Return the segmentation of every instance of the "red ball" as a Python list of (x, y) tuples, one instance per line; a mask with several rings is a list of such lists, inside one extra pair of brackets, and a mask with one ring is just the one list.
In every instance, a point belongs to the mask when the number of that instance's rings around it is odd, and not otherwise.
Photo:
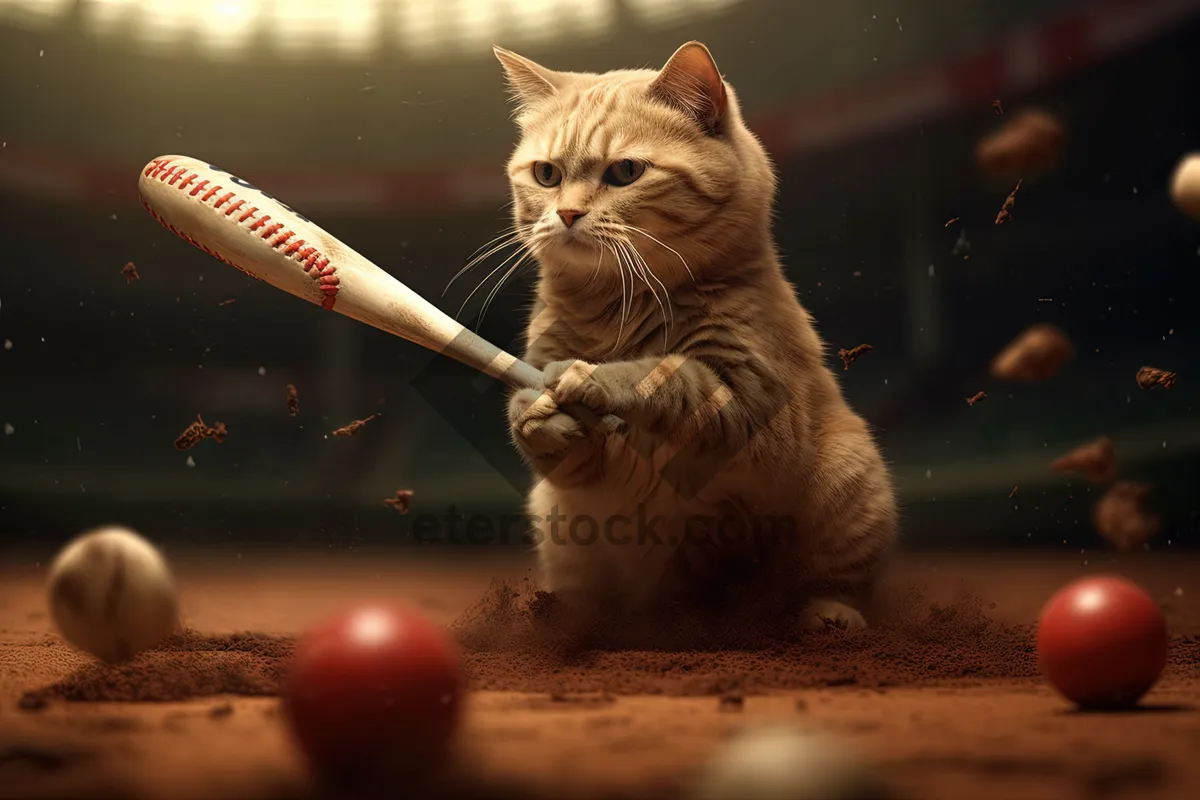
[(296, 742), (316, 772), (325, 778), (341, 779), (352, 775), (367, 781), (386, 775), (388, 779), (405, 780), (431, 773), (447, 753), (458, 722), (465, 682), (458, 653), (444, 633), (412, 608), (390, 603), (371, 603), (349, 609), (308, 632), (298, 642), (282, 692), (282, 710)]
[(1155, 684), (1166, 664), (1168, 652), (1168, 635), (1165, 617), (1158, 604), (1136, 584), (1117, 576), (1097, 576), (1077, 580), (1060, 589), (1047, 603), (1041, 613), (1037, 637), (1038, 662), (1046, 679), (1068, 700), (1085, 707), (1110, 707), (1133, 706)]

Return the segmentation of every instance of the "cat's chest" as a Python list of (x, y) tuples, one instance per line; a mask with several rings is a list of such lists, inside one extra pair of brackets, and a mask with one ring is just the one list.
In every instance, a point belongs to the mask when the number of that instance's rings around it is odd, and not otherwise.
[(668, 351), (659, 339), (657, 347), (641, 346), (633, 346), (615, 341), (615, 333), (612, 340), (561, 334), (544, 336), (529, 343), (529, 354), (531, 361), (540, 361), (544, 365), (554, 361), (573, 360), (581, 360), (593, 364), (602, 364), (638, 361), (649, 358), (664, 358)]
[(548, 361), (579, 359), (592, 364), (600, 364), (639, 361), (647, 359), (661, 359), (678, 351), (682, 339), (686, 339), (686, 335), (660, 326), (650, 326), (632, 331), (619, 332), (619, 320), (610, 331), (606, 328), (600, 332), (579, 332), (568, 328), (548, 332), (538, 339), (530, 339), (531, 356), (535, 351), (549, 355)]
[(640, 301), (626, 307), (616, 305), (591, 313), (548, 307), (537, 309), (530, 320), (527, 332), (529, 354), (544, 353), (552, 360), (580, 359), (593, 363), (609, 363), (664, 356), (674, 351), (689, 335), (690, 320), (685, 320), (670, 306), (660, 307), (656, 304), (646, 308)]

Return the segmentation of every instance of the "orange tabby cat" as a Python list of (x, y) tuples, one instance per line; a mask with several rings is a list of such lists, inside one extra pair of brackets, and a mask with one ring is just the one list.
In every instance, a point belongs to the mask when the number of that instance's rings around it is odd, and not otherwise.
[[(848, 405), (824, 358), (824, 345), (782, 271), (770, 228), (777, 180), (764, 148), (743, 122), (735, 95), (704, 45), (694, 41), (681, 47), (661, 70), (621, 70), (600, 74), (556, 72), (496, 47), (514, 96), (519, 139), (508, 166), (514, 204), (515, 234), (539, 266), (537, 297), (528, 328), (526, 360), (544, 371), (547, 391), (517, 390), (508, 406), (512, 437), (539, 479), (528, 497), (545, 587), (585, 612), (639, 612), (703, 594), (736, 564), (751, 567), (757, 581), (805, 589), (795, 611), (799, 627), (862, 627), (878, 571), (896, 536), (897, 511), (889, 472), (865, 422)], [(564, 408), (573, 405), (623, 418), (628, 429), (614, 432)]]

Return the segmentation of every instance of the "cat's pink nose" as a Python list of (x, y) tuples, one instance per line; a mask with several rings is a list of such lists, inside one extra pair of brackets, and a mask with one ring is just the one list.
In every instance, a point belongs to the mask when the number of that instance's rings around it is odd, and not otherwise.
[(566, 209), (560, 209), (557, 213), (567, 228), (573, 227), (574, 222), (586, 215), (586, 211)]

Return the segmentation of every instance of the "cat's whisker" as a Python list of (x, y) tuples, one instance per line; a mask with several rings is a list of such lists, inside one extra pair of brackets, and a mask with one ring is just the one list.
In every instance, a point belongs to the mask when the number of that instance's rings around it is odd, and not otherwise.
[[(535, 272), (539, 269), (539, 264), (535, 259), (531, 259), (524, 264), (518, 274), (521, 272), (526, 272), (531, 270)], [(534, 256), (535, 255), (531, 249), (529, 255)]]
[[(670, 332), (673, 326), (673, 305), (671, 301), (669, 290), (656, 275), (648, 262), (630, 239), (626, 243), (629, 248), (632, 256), (638, 260), (642, 266), (643, 277), (659, 305), (664, 324), (664, 353), (669, 346)], [(662, 289), (666, 301), (665, 305), (645, 276), (653, 278)]]
[(516, 238), (506, 242), (493, 248), (478, 258), (469, 263), (453, 276), (443, 291), (441, 296), (444, 297), (451, 287), (453, 283), (471, 269), (477, 266), (491, 256), (507, 247), (521, 244)]
[(682, 233), (677, 234), (697, 247), (714, 256), (720, 254), (720, 250), (713, 246), (700, 241), (691, 236)]
[(625, 288), (625, 266), (620, 254), (614, 245), (614, 240), (604, 237), (599, 240), (603, 247), (612, 253), (617, 264), (621, 283), (621, 293), (620, 297), (621, 315), (618, 331), (610, 354), (619, 348), (622, 340), (627, 314)]
[[(689, 235), (679, 232), (675, 232), (674, 235), (682, 238), (711, 255), (720, 255), (720, 250), (712, 245), (702, 242)], [(649, 236), (649, 232), (635, 226), (627, 226), (639, 232)]]
[(523, 233), (527, 234), (532, 231), (533, 224), (520, 225), (514, 224), (509, 226), (506, 230), (483, 245), (482, 245), (470, 254), (469, 259), (475, 257), (486, 248), (502, 239), (510, 238)]
[[(522, 236), (529, 232), (523, 228), (515, 229), (500, 235), (476, 250), (474, 255), (463, 268), (451, 278), (442, 294), (443, 297), (456, 280), (481, 262), (507, 247), (520, 242)], [(501, 239), (505, 240), (494, 246), (490, 246)], [(482, 250), (490, 247), (487, 251), (479, 254)]]
[[(632, 311), (633, 293), (633, 279), (632, 270), (628, 268), (625, 260), (615, 241), (610, 246), (619, 269), (621, 281), (621, 291), (620, 302), (621, 318), (617, 337), (614, 344), (613, 351), (617, 350), (623, 342), (623, 333)], [(628, 273), (628, 295), (626, 291), (626, 277)]]
[(487, 312), (492, 302), (498, 294), (500, 290), (522, 264), (527, 259), (532, 255), (529, 250), (525, 250), (523, 255), (515, 262), (493, 288), (486, 299), (481, 310), (480, 316), (477, 328), (481, 326), (483, 319)]
[(686, 260), (678, 251), (666, 244), (649, 232), (641, 228), (626, 224), (624, 227), (648, 238), (660, 246), (674, 254), (680, 260), (692, 281), (695, 282), (695, 277), (690, 268)]
[[(631, 239), (626, 238), (625, 242), (632, 254), (642, 266), (643, 280), (648, 276), (654, 279), (662, 290), (667, 302), (666, 308), (670, 315), (670, 321), (666, 317), (666, 312), (664, 312), (664, 322), (670, 323), (673, 319), (673, 307), (670, 302), (670, 295), (668, 287), (661, 281), (645, 257), (640, 251)], [(654, 291), (647, 280), (648, 287)], [(660, 301), (660, 307), (663, 305)]]
[(659, 295), (650, 281), (651, 276), (661, 286), (666, 294), (666, 288), (653, 273), (645, 260), (628, 239), (624, 239), (621, 243), (629, 258), (632, 267), (636, 267), (638, 275), (646, 285), (660, 309), (660, 313), (664, 322), (664, 347), (669, 340), (669, 330), (670, 324), (667, 309)]
[(597, 248), (598, 255), (596, 264), (593, 270), (585, 284), (585, 288), (590, 287), (598, 276), (604, 253), (604, 248)]
[(446, 291), (450, 290), (451, 285), (469, 271), (506, 247), (510, 247), (521, 243), (520, 237), (513, 236), (508, 239), (491, 248), (485, 253), (471, 260), (456, 273), (454, 277), (450, 278), (450, 282), (446, 284), (446, 288), (442, 290), (442, 296), (446, 296)]
[(521, 255), (523, 251), (527, 251), (527, 246), (524, 245), (508, 257), (482, 279), (476, 287), (471, 292), (464, 301), (458, 312), (455, 316), (456, 319), (461, 314), (476, 292), (478, 292), (488, 280), (515, 258)]

